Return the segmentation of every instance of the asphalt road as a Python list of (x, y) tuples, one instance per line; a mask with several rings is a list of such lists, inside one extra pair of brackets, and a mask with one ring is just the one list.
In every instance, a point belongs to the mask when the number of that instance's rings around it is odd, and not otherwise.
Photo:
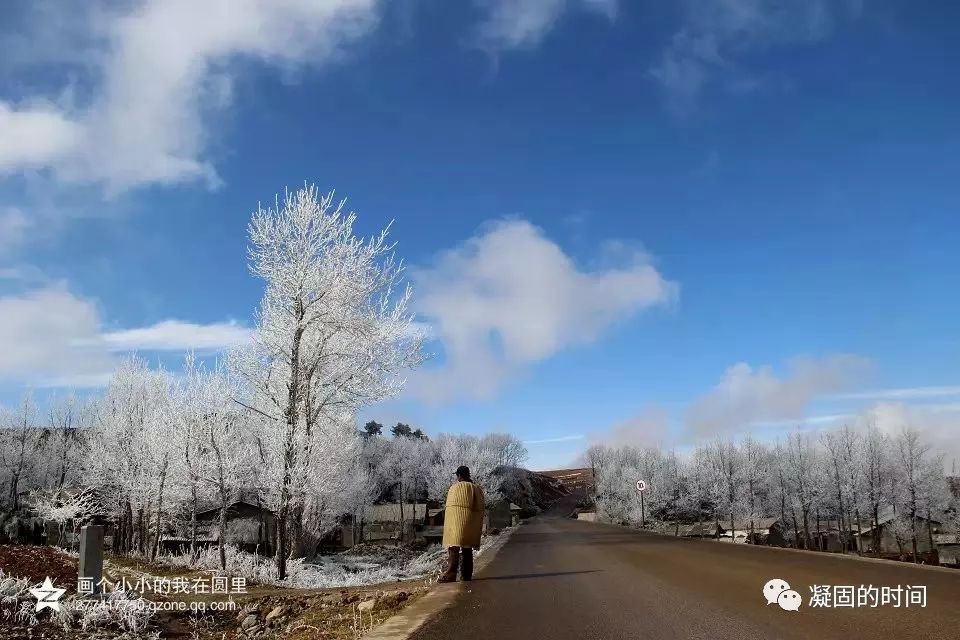
[[(769, 640), (782, 639), (852, 640), (869, 639), (960, 640), (960, 572), (920, 568), (904, 563), (868, 562), (831, 555), (707, 541), (675, 539), (604, 524), (580, 522), (559, 517), (541, 516), (521, 526), (490, 564), (476, 575), (465, 591), (412, 636), (418, 640), (540, 640), (641, 638), (650, 640), (723, 639)], [(855, 585), (893, 586), (927, 586), (927, 607), (810, 608), (810, 585)], [(771, 578), (785, 579), (803, 598), (799, 611), (784, 611), (776, 603), (768, 605), (761, 591)]]

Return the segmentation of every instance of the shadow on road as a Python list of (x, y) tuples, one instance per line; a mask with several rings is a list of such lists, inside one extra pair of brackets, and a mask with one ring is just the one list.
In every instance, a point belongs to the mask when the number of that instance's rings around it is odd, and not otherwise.
[(508, 575), (502, 576), (495, 576), (474, 578), (474, 581), (507, 580), (517, 579), (540, 578), (582, 574), (593, 573), (599, 572), (599, 570), (582, 570), (580, 571), (574, 571), (552, 572)]

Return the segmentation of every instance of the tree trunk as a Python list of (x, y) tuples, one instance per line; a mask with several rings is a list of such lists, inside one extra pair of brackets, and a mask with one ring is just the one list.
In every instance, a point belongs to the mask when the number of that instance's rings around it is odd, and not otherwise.
[(879, 518), (879, 503), (874, 503), (873, 508), (873, 519), (872, 542), (875, 557), (880, 557), (881, 533)]
[(162, 509), (166, 475), (167, 473), (167, 462), (165, 458), (162, 470), (158, 495), (157, 514), (155, 534), (150, 557), (151, 561), (155, 560), (159, 548), (162, 531)]
[(126, 546), (127, 516), (123, 501), (121, 501), (119, 505), (119, 511), (120, 513), (117, 524), (116, 533), (114, 540), (113, 549), (114, 553), (122, 553), (126, 551)]
[(228, 498), (225, 493), (221, 492), (221, 505), (219, 517), (219, 521), (218, 542), (220, 563), (222, 571), (226, 571), (225, 542), (225, 535), (227, 523)]
[(911, 538), (913, 557), (913, 563), (919, 563), (918, 552), (916, 522), (917, 514), (916, 516), (915, 501), (911, 504)]
[(280, 509), (277, 515), (277, 547), (276, 560), (278, 572), (278, 579), (282, 581), (286, 576), (286, 557), (287, 549), (286, 538), (287, 530), (286, 526), (287, 512), (286, 507)]
[(12, 511), (16, 512), (19, 507), (19, 495), (18, 486), (20, 477), (19, 472), (15, 472), (11, 477), (10, 486), (10, 500), (12, 507)]
[(862, 555), (862, 531), (861, 516), (859, 511), (859, 507), (855, 507), (854, 514), (856, 521), (857, 530), (856, 547), (856, 551), (858, 555)]
[(799, 532), (797, 516), (795, 510), (792, 506), (791, 509), (791, 513), (794, 531), (795, 535), (794, 542), (794, 548), (800, 548), (800, 544), (801, 540)]
[(820, 552), (824, 551), (823, 544), (823, 539), (821, 531), (819, 509), (817, 509), (815, 515), (817, 523), (817, 547)]
[(294, 301), (296, 318), (298, 323), (291, 340), (290, 373), (285, 414), (287, 429), (284, 456), (283, 475), (279, 507), (277, 515), (277, 552), (276, 559), (278, 571), (278, 579), (282, 582), (286, 577), (286, 571), (288, 547), (288, 532), (287, 528), (291, 498), (292, 473), (294, 465), (294, 441), (297, 428), (300, 402), (300, 383), (301, 375), (300, 348), (305, 328), (302, 323), (305, 315), (304, 301), (299, 298)]
[(138, 507), (137, 514), (137, 546), (139, 553), (145, 555), (146, 553), (145, 528), (144, 515), (144, 507)]
[(197, 519), (196, 521), (197, 503), (198, 499), (196, 486), (195, 482), (191, 488), (191, 520), (190, 543), (190, 547), (191, 567), (198, 557), (196, 544), (197, 538)]
[(133, 550), (134, 522), (132, 507), (131, 503), (128, 498), (126, 502), (126, 534), (125, 551), (129, 553)]
[(400, 518), (400, 528), (399, 532), (398, 539), (402, 544), (404, 536), (404, 497), (402, 477), (399, 483), (399, 496)]

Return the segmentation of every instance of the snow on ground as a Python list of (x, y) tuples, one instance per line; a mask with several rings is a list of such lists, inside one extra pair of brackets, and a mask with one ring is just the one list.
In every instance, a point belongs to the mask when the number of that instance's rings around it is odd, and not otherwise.
[[(420, 578), (437, 573), (443, 568), (447, 552), (439, 545), (433, 545), (421, 552), (398, 546), (363, 544), (340, 553), (318, 556), (310, 560), (292, 558), (287, 565), (288, 578), (282, 582), (277, 579), (277, 570), (273, 559), (244, 552), (234, 547), (226, 547), (226, 571), (220, 569), (219, 549), (213, 547), (202, 550), (197, 561), (192, 566), (188, 555), (175, 556), (165, 555), (158, 558), (158, 562), (170, 566), (203, 570), (234, 577), (244, 577), (255, 583), (298, 588), (332, 588), (364, 586)], [(477, 554), (483, 553), (495, 538), (485, 537)]]

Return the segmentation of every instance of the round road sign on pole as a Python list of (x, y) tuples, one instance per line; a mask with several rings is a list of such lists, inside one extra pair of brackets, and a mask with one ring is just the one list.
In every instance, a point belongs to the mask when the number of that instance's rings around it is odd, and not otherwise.
[(637, 491), (643, 493), (646, 489), (646, 485), (645, 481), (641, 480), (637, 480), (636, 487)]

